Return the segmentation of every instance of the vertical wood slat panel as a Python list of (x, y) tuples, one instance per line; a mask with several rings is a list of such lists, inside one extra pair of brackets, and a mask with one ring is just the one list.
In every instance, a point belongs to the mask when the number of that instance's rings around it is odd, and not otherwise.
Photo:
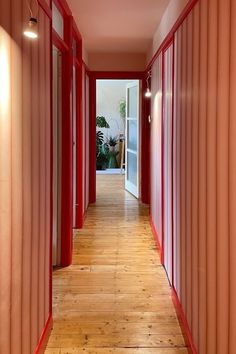
[(186, 23), (185, 21), (181, 29), (182, 42), (181, 51), (181, 66), (182, 64), (181, 71), (181, 116), (179, 117), (180, 121), (181, 133), (180, 132), (181, 142), (181, 148), (180, 152), (181, 156), (180, 167), (180, 222), (181, 244), (181, 298), (181, 302), (184, 309), (186, 312), (186, 256), (186, 245), (185, 214), (186, 210), (185, 199), (185, 191), (186, 181), (185, 177), (186, 159), (186, 123), (186, 85), (186, 58), (187, 54), (186, 49), (186, 35), (187, 37), (186, 28)]
[[(30, 316), (31, 278), (31, 244), (32, 226), (31, 222), (32, 218), (31, 213), (32, 209), (31, 200), (32, 191), (31, 190), (31, 172), (32, 168), (31, 163), (31, 118), (32, 114), (31, 91), (31, 43), (24, 37), (22, 37), (22, 51), (23, 49), (22, 58), (22, 77), (23, 81), (20, 88), (23, 92), (22, 131), (22, 145), (23, 151), (21, 164), (22, 164), (23, 171), (22, 175), (23, 181), (23, 224), (22, 267), (22, 317), (24, 317), (24, 321), (22, 321), (21, 336), (22, 334), (22, 344), (20, 349), (20, 353), (22, 352), (27, 354), (31, 354), (31, 335)], [(23, 8), (22, 18), (26, 19), (28, 15), (27, 8)], [(17, 349), (16, 343), (13, 343), (15, 349)], [(20, 35), (23, 29), (19, 28)]]
[(164, 179), (163, 183), (164, 201), (165, 199), (164, 208), (164, 240), (165, 238), (164, 247), (164, 263), (165, 267), (170, 283), (172, 283), (172, 92), (173, 90), (172, 85), (172, 81), (173, 53), (173, 44), (171, 44), (164, 54), (163, 64), (165, 73), (164, 78), (164, 88), (163, 97), (164, 107), (163, 114), (164, 112), (163, 121), (163, 137), (164, 141), (163, 145), (164, 167)]
[(193, 17), (191, 12), (188, 17), (186, 22), (187, 38), (187, 66), (186, 64), (187, 72), (187, 79), (186, 102), (186, 317), (191, 328), (192, 320), (192, 287), (191, 272), (192, 250), (191, 244), (192, 240), (191, 229), (191, 220), (192, 216), (191, 203), (192, 194), (191, 185), (192, 176), (191, 174), (192, 162), (191, 158), (192, 152), (191, 144), (192, 138), (192, 35)]
[(161, 113), (162, 109), (162, 60), (160, 55), (157, 59), (152, 69), (152, 87), (153, 91), (152, 104), (152, 113), (151, 134), (151, 138), (153, 149), (151, 153), (151, 157), (152, 161), (151, 165), (152, 173), (151, 172), (153, 194), (151, 194), (151, 210), (152, 220), (158, 234), (159, 240), (161, 246), (162, 225), (161, 218), (162, 189), (161, 180), (161, 126), (162, 122), (161, 121), (162, 117)]
[(229, 128), (229, 226), (229, 244), (230, 256), (229, 260), (230, 272), (230, 301), (229, 306), (230, 310), (229, 327), (229, 354), (233, 354), (235, 352), (236, 344), (235, 325), (236, 321), (236, 278), (235, 274), (236, 264), (236, 258), (235, 254), (236, 246), (236, 220), (235, 216), (236, 204), (236, 133), (236, 67), (236, 1), (231, 0), (231, 41), (230, 64), (230, 105)]
[(174, 70), (175, 74), (174, 87), (174, 128), (173, 132), (174, 136), (173, 138), (174, 144), (174, 161), (173, 172), (174, 176), (173, 191), (174, 217), (174, 231), (173, 229), (174, 235), (174, 286), (177, 293), (180, 298), (180, 275), (181, 271), (180, 267), (181, 257), (180, 248), (181, 250), (180, 231), (180, 163), (181, 159), (180, 152), (181, 141), (180, 134), (180, 124), (179, 120), (181, 109), (180, 101), (181, 93), (181, 86), (180, 82), (181, 72), (181, 34), (179, 30), (175, 35), (175, 55)]
[(90, 146), (89, 141), (89, 104), (90, 106), (89, 97), (89, 76), (87, 72), (86, 74), (86, 208), (88, 208), (89, 202), (89, 157), (90, 153), (89, 150)]
[[(175, 108), (174, 117), (175, 127), (174, 146), (176, 150), (174, 156), (174, 206), (177, 210), (178, 190), (178, 163), (180, 168), (180, 216), (175, 209), (174, 239), (175, 273), (175, 287), (178, 288), (178, 261), (180, 265), (180, 285), (179, 297), (193, 335), (194, 342), (199, 354), (234, 354), (236, 343), (235, 329), (236, 315), (236, 279), (235, 275), (236, 261), (235, 253), (236, 245), (235, 241), (236, 229), (235, 213), (236, 201), (236, 98), (236, 42), (235, 33), (236, 3), (232, 0), (200, 0), (175, 34), (176, 45), (175, 70)], [(180, 239), (177, 238), (178, 222), (180, 222)], [(180, 140), (180, 158), (178, 161), (178, 139)], [(178, 255), (176, 239), (182, 249)], [(191, 33), (191, 16), (193, 21), (193, 33)], [(181, 134), (178, 138), (178, 128)]]
[[(0, 75), (2, 82), (0, 86), (0, 131), (1, 139), (0, 162), (0, 292), (1, 299), (0, 316), (0, 353), (34, 353), (49, 314), (49, 262), (50, 240), (50, 71), (50, 43), (49, 20), (47, 19), (47, 32), (43, 33), (42, 29), (46, 27), (46, 15), (39, 9), (39, 41), (32, 41), (22, 36), (23, 24), (27, 23), (29, 14), (27, 4), (22, 1), (12, 0), (8, 2), (0, 2)], [(38, 310), (41, 301), (42, 317), (40, 324)], [(41, 212), (39, 206), (39, 194), (41, 199)], [(38, 75), (40, 63), (42, 75)], [(39, 56), (39, 46), (42, 50)]]
[(45, 138), (46, 154), (45, 159), (46, 163), (45, 168), (46, 179), (45, 202), (46, 200), (45, 211), (45, 219), (46, 225), (45, 238), (45, 262), (44, 266), (45, 278), (45, 290), (44, 294), (45, 312), (45, 320), (47, 320), (48, 315), (51, 311), (50, 306), (50, 287), (49, 283), (50, 275), (50, 260), (51, 256), (50, 253), (51, 251), (50, 242), (48, 238), (51, 233), (51, 173), (51, 165), (49, 153), (51, 149), (51, 122), (50, 124), (51, 110), (51, 64), (49, 59), (51, 50), (50, 34), (51, 30), (50, 25), (50, 20), (47, 18), (45, 18), (45, 38), (44, 59), (46, 67), (45, 70), (45, 104), (46, 108), (45, 115), (46, 120), (45, 131)]
[(12, 75), (11, 88), (11, 111), (12, 123), (11, 134), (12, 156), (12, 195), (13, 195), (11, 212), (12, 216), (11, 242), (12, 246), (11, 267), (11, 338), (11, 348), (15, 348), (16, 354), (21, 353), (21, 325), (23, 297), (23, 289), (22, 284), (24, 279), (22, 266), (23, 260), (22, 254), (23, 248), (23, 235), (24, 231), (23, 218), (24, 217), (23, 210), (23, 141), (24, 125), (22, 106), (23, 99), (22, 90), (22, 61), (20, 49), (22, 44), (21, 41), (21, 29), (19, 25), (22, 19), (21, 16), (22, 3), (13, 1), (13, 5), (11, 8), (11, 32), (14, 39), (11, 43), (11, 71)]
[(217, 2), (214, 0), (208, 0), (208, 75), (207, 98), (208, 102), (207, 107), (207, 159), (207, 238), (207, 319), (207, 332), (206, 336), (207, 340), (207, 353), (216, 353), (216, 323), (217, 319), (216, 294), (216, 201), (216, 148), (217, 144), (216, 137), (217, 91), (217, 49), (218, 45), (217, 28)]
[(31, 350), (32, 352), (37, 345), (39, 329), (38, 313), (39, 289), (39, 264), (38, 260), (39, 256), (38, 249), (39, 251), (39, 223), (40, 219), (39, 208), (39, 197), (40, 193), (39, 188), (39, 162), (38, 158), (40, 149), (39, 132), (40, 117), (39, 112), (39, 97), (40, 93), (38, 84), (40, 79), (39, 72), (39, 44), (32, 46), (32, 66), (31, 70), (32, 86), (32, 106), (34, 109), (34, 113), (31, 118), (32, 122), (31, 145), (32, 143), (32, 179), (31, 183), (32, 187), (32, 236), (31, 252), (32, 254), (31, 263), (31, 282), (32, 286), (31, 299)]
[(40, 184), (39, 186), (40, 190), (40, 216), (41, 216), (39, 232), (41, 236), (39, 239), (39, 304), (38, 308), (39, 324), (39, 330), (41, 330), (45, 322), (44, 313), (45, 309), (44, 298), (45, 284), (44, 277), (45, 273), (41, 270), (44, 269), (45, 256), (44, 252), (45, 248), (45, 218), (42, 216), (45, 216), (45, 143), (44, 139), (45, 131), (45, 96), (44, 87), (45, 73), (44, 50), (44, 38), (45, 28), (44, 30), (45, 22), (43, 12), (39, 12), (39, 21), (40, 29), (42, 40), (39, 44), (39, 77), (40, 75), (39, 88), (40, 92), (39, 101), (40, 104), (39, 111), (40, 112), (39, 117), (40, 121), (39, 132), (40, 149), (39, 158)]
[(199, 173), (198, 177), (199, 189), (199, 218), (198, 222), (199, 226), (199, 255), (198, 253), (199, 261), (199, 317), (198, 321), (199, 331), (199, 352), (206, 354), (206, 280), (206, 208), (206, 124), (207, 102), (206, 96), (207, 92), (207, 56), (208, 52), (207, 33), (207, 2), (202, 1), (200, 4), (200, 48), (200, 57), (199, 78), (200, 82), (199, 87)]
[(151, 159), (150, 168), (150, 174), (151, 178), (152, 192), (150, 196), (150, 208), (152, 217), (152, 221), (156, 229), (158, 230), (157, 226), (156, 217), (157, 202), (159, 197), (157, 197), (157, 189), (156, 185), (157, 175), (157, 164), (156, 160), (158, 155), (154, 153), (156, 152), (154, 151), (158, 151), (156, 144), (156, 142), (158, 138), (158, 132), (156, 128), (157, 124), (157, 115), (156, 111), (157, 105), (156, 97), (157, 93), (157, 68), (158, 62), (156, 61), (152, 68), (152, 72), (151, 85), (153, 94), (152, 97), (152, 108), (151, 115), (152, 117), (150, 134), (151, 144), (152, 147), (151, 152), (150, 161)]
[(192, 272), (192, 324), (191, 328), (194, 341), (197, 348), (198, 346), (198, 306), (199, 308), (198, 299), (198, 291), (199, 287), (198, 280), (198, 214), (199, 211), (198, 206), (198, 152), (199, 148), (198, 144), (199, 140), (198, 130), (199, 96), (199, 72), (200, 50), (199, 51), (200, 43), (200, 26), (199, 22), (200, 18), (199, 9), (199, 2), (194, 9), (193, 14), (193, 54), (192, 58), (193, 62), (193, 93), (192, 100), (193, 98), (192, 107), (192, 176), (192, 227), (191, 231), (192, 237), (192, 266), (191, 264)]
[(228, 337), (229, 305), (228, 301), (229, 295), (229, 269), (228, 265), (229, 261), (228, 244), (228, 192), (228, 127), (229, 105), (229, 77), (230, 33), (230, 0), (219, 0), (218, 47), (218, 81), (217, 114), (217, 353), (221, 354), (228, 351)]
[(11, 306), (10, 302), (11, 296), (11, 226), (12, 222), (11, 213), (11, 172), (11, 130), (12, 126), (10, 92), (11, 88), (10, 84), (11, 80), (11, 72), (10, 68), (11, 60), (11, 40), (9, 35), (10, 31), (10, 7), (5, 5), (5, 2), (1, 1), (0, 4), (0, 55), (1, 64), (0, 68), (1, 80), (2, 80), (0, 88), (0, 136), (1, 140), (0, 159), (0, 238), (0, 294), (1, 298), (0, 311), (1, 311), (0, 316), (4, 321), (0, 320), (0, 345), (1, 351), (7, 353), (9, 350), (11, 343), (11, 337), (10, 333), (11, 325), (11, 315), (10, 317)]

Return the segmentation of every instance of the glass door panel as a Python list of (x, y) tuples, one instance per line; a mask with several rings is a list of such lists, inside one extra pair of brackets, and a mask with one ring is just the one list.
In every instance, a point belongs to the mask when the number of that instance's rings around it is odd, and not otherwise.
[(132, 194), (137, 198), (139, 197), (139, 82), (135, 81), (127, 85), (126, 90), (127, 109), (126, 110), (126, 164), (125, 189)]

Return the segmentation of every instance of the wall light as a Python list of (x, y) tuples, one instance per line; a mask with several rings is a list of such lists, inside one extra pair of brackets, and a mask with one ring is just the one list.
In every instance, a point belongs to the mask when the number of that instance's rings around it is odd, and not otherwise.
[(148, 75), (146, 79), (147, 86), (145, 94), (145, 97), (149, 98), (153, 95), (152, 94), (150, 89), (149, 80), (151, 77), (151, 70), (150, 72), (149, 70)]
[(30, 14), (30, 18), (28, 24), (23, 33), (25, 36), (31, 39), (37, 39), (38, 37), (38, 23), (37, 19), (33, 16), (33, 13), (30, 7), (29, 3), (28, 1), (28, 6)]
[(28, 26), (25, 28), (24, 33), (25, 36), (31, 39), (35, 39), (38, 38), (38, 27), (37, 25), (38, 23), (36, 18), (31, 17), (29, 21)]

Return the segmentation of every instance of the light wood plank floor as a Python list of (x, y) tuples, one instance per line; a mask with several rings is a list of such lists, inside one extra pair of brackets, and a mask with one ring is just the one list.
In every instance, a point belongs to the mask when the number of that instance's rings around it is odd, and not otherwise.
[(123, 182), (124, 176), (99, 175), (97, 179), (97, 204), (89, 207), (84, 229), (76, 232), (74, 239), (73, 266), (55, 271), (53, 275), (53, 306), (54, 328), (50, 337), (46, 354), (82, 353), (87, 354), (186, 354), (187, 351), (172, 301), (169, 287), (165, 272), (161, 266), (159, 257), (149, 223), (148, 208), (142, 205), (128, 193), (124, 191)]

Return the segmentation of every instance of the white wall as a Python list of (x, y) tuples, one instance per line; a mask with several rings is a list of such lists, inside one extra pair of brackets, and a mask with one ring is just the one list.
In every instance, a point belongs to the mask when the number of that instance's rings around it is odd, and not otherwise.
[(122, 99), (126, 99), (126, 85), (131, 81), (123, 80), (97, 80), (97, 116), (104, 116), (111, 128), (107, 129), (98, 129), (104, 132), (105, 137), (110, 137), (110, 136), (114, 137), (119, 135), (120, 133), (124, 134), (125, 130), (125, 120), (121, 118), (119, 110), (119, 104)]
[(147, 55), (147, 63), (151, 60), (153, 56), (160, 46), (161, 44), (172, 28), (188, 2), (188, 0), (171, 0), (164, 14), (160, 23), (157, 28), (155, 33), (153, 37), (152, 45)]

